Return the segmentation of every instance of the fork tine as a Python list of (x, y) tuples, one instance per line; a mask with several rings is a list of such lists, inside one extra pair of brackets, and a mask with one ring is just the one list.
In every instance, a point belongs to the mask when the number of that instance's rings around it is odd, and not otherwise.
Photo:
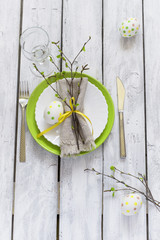
[(29, 98), (29, 91), (28, 80), (27, 83), (27, 95)]
[(25, 91), (24, 88), (25, 90), (24, 85), (24, 81), (22, 81), (22, 97), (26, 96), (25, 95)]
[(20, 90), (19, 91), (20, 97), (24, 97), (29, 98), (29, 88), (28, 81), (20, 81)]
[(19, 94), (21, 97), (22, 93), (22, 83), (20, 81), (20, 89)]
[(24, 95), (26, 98), (26, 81), (22, 82), (24, 83)]
[(24, 81), (22, 81), (22, 95), (24, 98)]

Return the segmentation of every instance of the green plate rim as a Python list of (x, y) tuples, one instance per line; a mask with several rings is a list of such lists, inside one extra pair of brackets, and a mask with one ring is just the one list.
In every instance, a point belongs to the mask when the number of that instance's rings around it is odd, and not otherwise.
[[(36, 134), (40, 133), (35, 120), (35, 110), (36, 104), (40, 95), (48, 85), (46, 81), (44, 80), (34, 89), (29, 99), (27, 106), (26, 113), (26, 117), (28, 128), (32, 136), (38, 144), (46, 150), (54, 154), (59, 155), (60, 155), (60, 147), (51, 143), (43, 136), (38, 139)], [(108, 121), (105, 128), (99, 137), (95, 140), (96, 146), (97, 147), (88, 152), (82, 152), (78, 155), (83, 155), (87, 153), (91, 152), (97, 148), (106, 140), (110, 133), (113, 127), (115, 114), (113, 101), (109, 93), (105, 87), (105, 86), (100, 83), (99, 81), (92, 77), (86, 74), (82, 74), (83, 77), (87, 77), (89, 82), (95, 85), (102, 93), (105, 98), (108, 105)], [(56, 77), (52, 76), (48, 78), (49, 83), (52, 83), (63, 78), (63, 76), (59, 75), (61, 74), (57, 72)], [(65, 77), (70, 77), (72, 73), (68, 72), (65, 72)], [(80, 77), (82, 73), (76, 73), (76, 78)]]

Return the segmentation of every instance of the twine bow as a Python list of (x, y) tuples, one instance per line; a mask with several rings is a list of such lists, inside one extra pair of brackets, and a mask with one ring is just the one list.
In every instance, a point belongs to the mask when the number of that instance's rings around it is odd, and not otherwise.
[(43, 135), (53, 129), (60, 125), (63, 121), (74, 113), (76, 113), (80, 115), (85, 119), (86, 118), (89, 122), (91, 124), (92, 130), (92, 136), (93, 134), (93, 128), (91, 120), (84, 114), (77, 110), (76, 109), (75, 111), (73, 106), (75, 105), (75, 99), (76, 98), (72, 97), (69, 102), (71, 110), (72, 111), (68, 111), (63, 114), (60, 114), (59, 119), (58, 117), (58, 122), (52, 126), (41, 132), (37, 135), (37, 138), (41, 137)]

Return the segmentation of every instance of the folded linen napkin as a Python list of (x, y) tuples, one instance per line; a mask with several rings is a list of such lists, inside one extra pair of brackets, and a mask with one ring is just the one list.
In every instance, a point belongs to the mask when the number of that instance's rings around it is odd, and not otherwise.
[[(79, 149), (78, 149), (76, 141), (75, 130), (72, 129), (73, 124), (72, 119), (72, 114), (70, 117), (66, 118), (64, 122), (61, 124), (60, 133), (60, 139), (61, 157), (65, 156), (74, 155), (79, 153), (82, 151), (90, 151), (95, 145), (94, 139), (92, 135), (91, 131), (86, 120), (81, 116), (79, 114), (73, 113), (77, 115), (76, 116), (79, 122), (79, 128), (80, 132), (83, 137), (83, 143), (81, 138), (79, 135), (78, 141), (79, 145)], [(79, 97), (78, 94), (78, 85), (80, 81), (80, 78), (75, 78), (73, 81), (73, 96), (76, 100), (77, 98), (77, 103), (79, 104), (76, 108), (76, 110), (78, 110), (83, 113), (84, 96), (85, 96), (87, 86), (88, 82), (88, 78), (83, 78), (81, 82)], [(58, 89), (59, 93), (64, 100), (66, 97), (66, 101), (69, 105), (69, 101), (71, 97), (68, 92), (67, 90), (69, 89), (68, 85), (65, 79), (63, 79), (58, 81)], [(65, 103), (64, 106), (65, 112), (70, 110), (70, 109)], [(69, 82), (71, 82), (71, 79), (68, 79)]]

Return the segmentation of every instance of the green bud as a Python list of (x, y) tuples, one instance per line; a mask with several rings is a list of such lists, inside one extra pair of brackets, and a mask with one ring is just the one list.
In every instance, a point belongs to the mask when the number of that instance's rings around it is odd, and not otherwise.
[(111, 170), (114, 172), (115, 172), (115, 167), (113, 166), (111, 166), (110, 169)]

